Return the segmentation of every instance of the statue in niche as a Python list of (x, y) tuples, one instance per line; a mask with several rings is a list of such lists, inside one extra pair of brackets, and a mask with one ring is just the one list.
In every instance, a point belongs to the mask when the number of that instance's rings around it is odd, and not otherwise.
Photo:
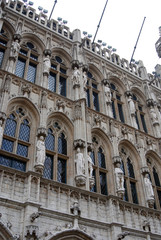
[(145, 188), (148, 201), (150, 199), (154, 199), (154, 193), (151, 181), (150, 181), (148, 173), (146, 173), (144, 177)]
[(88, 152), (87, 158), (88, 164), (89, 177), (92, 178), (93, 176), (93, 162), (90, 156), (91, 152)]
[(20, 48), (19, 40), (17, 38), (16, 40), (12, 42), (10, 53), (10, 57), (12, 57), (16, 59), (18, 56), (18, 55)]
[(75, 158), (76, 170), (76, 175), (84, 175), (84, 172), (85, 168), (84, 167), (85, 163), (83, 154), (80, 152), (80, 148), (78, 146), (77, 150), (76, 159)]
[(83, 73), (83, 88), (86, 89), (87, 79), (87, 72), (85, 70)]
[(2, 126), (3, 124), (3, 122), (1, 118), (0, 120), (0, 148), (1, 148), (3, 137), (3, 131), (4, 131)]
[(73, 86), (76, 85), (80, 84), (80, 72), (78, 68), (76, 67), (75, 66), (73, 72), (72, 76)]
[(48, 55), (44, 58), (43, 63), (43, 73), (45, 73), (49, 74), (50, 69), (51, 67), (51, 63), (49, 55)]
[(150, 107), (150, 115), (152, 122), (152, 123), (157, 122), (158, 122), (158, 118), (155, 110), (153, 107)]
[(41, 135), (38, 141), (37, 140), (36, 151), (36, 160), (37, 164), (44, 165), (46, 153), (45, 152), (45, 148), (44, 137), (42, 136)]
[(105, 95), (106, 101), (107, 103), (111, 103), (111, 90), (109, 86), (109, 83), (106, 83), (104, 90), (105, 88)]
[(131, 115), (135, 115), (136, 109), (135, 110), (135, 105), (133, 101), (132, 96), (129, 96), (128, 101), (129, 106)]
[(117, 163), (115, 169), (116, 184), (117, 191), (118, 190), (124, 190), (124, 174), (121, 168), (120, 167), (120, 163)]

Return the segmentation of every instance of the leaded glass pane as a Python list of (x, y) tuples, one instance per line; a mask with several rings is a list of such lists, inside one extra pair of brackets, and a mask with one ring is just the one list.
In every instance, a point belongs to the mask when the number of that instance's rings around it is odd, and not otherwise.
[(124, 195), (123, 200), (128, 201), (128, 195), (127, 190), (126, 179), (124, 179), (124, 185), (125, 191)]
[(125, 176), (125, 170), (123, 161), (121, 161), (121, 163), (120, 167), (122, 170)]
[(138, 128), (139, 130), (140, 128), (139, 121), (138, 120), (137, 113), (135, 113), (135, 117)]
[(95, 158), (94, 151), (92, 151), (90, 155), (91, 158), (94, 165), (95, 165)]
[(29, 142), (30, 132), (30, 127), (28, 125), (29, 123), (27, 119), (26, 118), (23, 122), (23, 124), (22, 122), (20, 126), (19, 139), (20, 139), (24, 141)]
[(53, 92), (56, 92), (56, 74), (52, 72), (50, 72), (48, 80), (48, 89)]
[(121, 122), (125, 123), (124, 122), (124, 117), (122, 108), (122, 104), (118, 103), (118, 107), (119, 115)]
[(147, 129), (145, 121), (144, 116), (143, 114), (140, 114), (141, 119), (143, 128), (146, 133), (147, 133)]
[(1, 148), (6, 151), (11, 152), (13, 152), (13, 146), (14, 142), (7, 139), (3, 139), (2, 142), (2, 147)]
[(5, 133), (6, 135), (14, 137), (15, 136), (16, 126), (17, 124), (15, 120), (14, 121), (15, 117), (12, 113), (9, 117), (10, 118), (7, 118), (5, 127), (4, 131), (4, 135)]
[(23, 144), (18, 144), (17, 149), (17, 154), (23, 156), (23, 157), (27, 157), (28, 155), (28, 146), (22, 145)]
[(103, 153), (101, 148), (99, 148), (98, 155), (98, 161), (99, 167), (104, 168), (106, 168), (105, 159), (105, 157)]
[(21, 161), (16, 160), (12, 158), (0, 155), (0, 164), (5, 166), (9, 167), (22, 171), (26, 171), (26, 163)]
[(87, 89), (86, 94), (87, 103), (87, 107), (90, 107), (90, 98), (89, 89)]
[(100, 180), (101, 194), (107, 195), (107, 190), (106, 177), (106, 173), (100, 172)]
[(94, 110), (99, 111), (99, 106), (98, 93), (94, 92), (93, 93), (93, 100)]
[(66, 70), (62, 68), (60, 68), (60, 72), (64, 74), (66, 74)]
[(15, 75), (17, 75), (19, 77), (23, 78), (24, 76), (25, 67), (26, 63), (26, 60), (21, 58), (18, 58), (18, 60), (16, 66)]
[(158, 193), (158, 197), (160, 206), (161, 208), (161, 191), (158, 190), (157, 193)]
[(58, 139), (58, 153), (62, 154), (67, 155), (67, 143), (65, 137), (63, 133), (62, 132)]
[(134, 182), (130, 182), (131, 190), (131, 191), (133, 202), (134, 203), (138, 204), (138, 200), (137, 196), (136, 185)]
[(4, 50), (2, 49), (0, 49), (0, 67), (1, 67), (3, 60), (4, 54)]
[(43, 177), (49, 179), (53, 179), (53, 156), (50, 155), (46, 155), (46, 157), (44, 165)]
[(61, 76), (60, 75), (59, 84), (59, 91), (60, 95), (65, 96), (66, 96), (66, 79)]
[(48, 134), (45, 140), (45, 146), (47, 150), (49, 150), (54, 151), (55, 145), (55, 137), (54, 137), (52, 129), (49, 128), (48, 130)]
[(33, 83), (35, 82), (36, 76), (36, 65), (32, 63), (29, 63), (27, 76), (27, 80)]
[(58, 159), (57, 172), (57, 179), (59, 182), (66, 183), (66, 160), (58, 158), (60, 159)]
[(133, 166), (130, 160), (131, 159), (127, 159), (127, 165), (128, 173), (129, 177), (134, 178), (135, 178)]
[(159, 186), (160, 188), (160, 182), (158, 174), (156, 171), (156, 170), (153, 166), (153, 174), (156, 186)]
[(8, 157), (0, 155), (0, 165), (3, 165), (9, 167), (11, 166), (11, 159)]
[(114, 102), (112, 99), (112, 110), (114, 119), (116, 119), (116, 114)]

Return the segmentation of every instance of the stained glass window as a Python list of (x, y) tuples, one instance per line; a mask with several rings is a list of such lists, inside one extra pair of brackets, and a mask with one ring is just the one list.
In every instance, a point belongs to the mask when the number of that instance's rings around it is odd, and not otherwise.
[(43, 177), (49, 179), (53, 179), (53, 156), (50, 155), (46, 155), (46, 157), (44, 165)]
[(23, 140), (24, 141), (29, 142), (30, 132), (30, 128), (29, 123), (27, 119), (26, 118), (23, 122), (22, 124), (21, 122), (19, 134), (19, 139)]
[(59, 182), (66, 183), (66, 160), (58, 158), (58, 162), (57, 165), (58, 163), (57, 170), (57, 179)]
[(106, 173), (100, 172), (100, 182), (101, 190), (101, 194), (106, 195), (107, 195), (107, 188), (106, 177)]
[(5, 133), (6, 135), (14, 137), (15, 136), (16, 126), (17, 124), (15, 120), (15, 116), (12, 114), (8, 117), (10, 118), (7, 118), (4, 131), (4, 135)]
[(23, 78), (24, 77), (24, 73), (25, 69), (26, 61), (25, 59), (19, 57), (16, 65), (15, 75), (17, 75), (19, 77)]
[(101, 148), (99, 148), (98, 155), (98, 159), (99, 167), (104, 168), (106, 168), (105, 159), (105, 157)]
[(54, 137), (52, 129), (49, 128), (48, 130), (48, 134), (45, 140), (45, 146), (47, 150), (49, 150), (54, 151), (55, 141), (55, 137)]
[(48, 80), (48, 89), (53, 92), (56, 92), (56, 74), (52, 72), (50, 72)]
[(67, 143), (65, 137), (63, 133), (61, 133), (58, 139), (58, 153), (62, 154), (67, 155)]

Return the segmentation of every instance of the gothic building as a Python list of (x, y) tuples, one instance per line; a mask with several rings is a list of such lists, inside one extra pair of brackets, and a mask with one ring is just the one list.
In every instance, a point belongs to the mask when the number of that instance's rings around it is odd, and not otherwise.
[[(71, 32), (67, 26), (53, 19), (49, 20), (43, 12), (37, 13), (34, 8), (19, 0), (2, 0), (0, 11), (0, 240), (7, 240), (93, 240), (157, 240), (161, 239), (161, 79), (158, 73), (161, 72), (161, 65), (156, 65), (156, 74), (149, 74), (141, 61), (137, 64), (129, 62), (99, 43), (92, 43), (88, 36), (81, 37), (81, 32), (77, 29)], [(155, 46), (160, 55), (160, 40)]]

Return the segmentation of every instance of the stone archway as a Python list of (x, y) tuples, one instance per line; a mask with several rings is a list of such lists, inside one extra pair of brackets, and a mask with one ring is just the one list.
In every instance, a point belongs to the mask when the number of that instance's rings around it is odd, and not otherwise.
[(49, 240), (94, 240), (94, 239), (82, 231), (77, 229), (73, 230), (62, 231), (61, 233), (58, 233), (50, 238)]
[(9, 229), (1, 222), (0, 223), (0, 240), (6, 240), (13, 239), (13, 236)]

